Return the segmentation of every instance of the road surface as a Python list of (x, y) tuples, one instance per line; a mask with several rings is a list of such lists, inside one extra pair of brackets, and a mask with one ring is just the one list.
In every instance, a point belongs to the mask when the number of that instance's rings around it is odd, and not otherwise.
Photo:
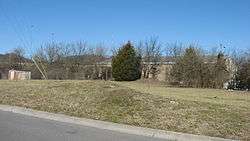
[(5, 112), (0, 110), (0, 141), (165, 141), (167, 140), (153, 138), (149, 137), (122, 133), (101, 129), (79, 125), (60, 122), (28, 116), (23, 115), (9, 112)]

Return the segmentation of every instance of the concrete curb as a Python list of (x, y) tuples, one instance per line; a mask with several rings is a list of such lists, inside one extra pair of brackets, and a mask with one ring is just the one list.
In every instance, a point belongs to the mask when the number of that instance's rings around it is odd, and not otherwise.
[(68, 123), (76, 124), (86, 126), (113, 131), (130, 134), (145, 136), (147, 136), (164, 139), (176, 141), (227, 141), (231, 141), (233, 140), (214, 137), (205, 136), (188, 134), (161, 130), (146, 128), (138, 127), (127, 125), (114, 123), (95, 120), (82, 118), (73, 117), (60, 114), (57, 114), (40, 111), (25, 108), (21, 107), (12, 106), (4, 105), (0, 105), (0, 110), (29, 116), (46, 119), (51, 120)]

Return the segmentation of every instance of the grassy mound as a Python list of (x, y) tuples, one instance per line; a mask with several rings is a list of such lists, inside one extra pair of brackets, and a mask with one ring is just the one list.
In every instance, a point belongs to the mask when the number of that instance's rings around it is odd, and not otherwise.
[(57, 113), (61, 113), (74, 116), (128, 124), (138, 126), (174, 131), (197, 134), (244, 140), (250, 140), (250, 106), (238, 106), (215, 102), (195, 101), (165, 96), (142, 93), (132, 89), (122, 86), (119, 84), (106, 81), (0, 81), (0, 103), (4, 104), (20, 106), (39, 110)]

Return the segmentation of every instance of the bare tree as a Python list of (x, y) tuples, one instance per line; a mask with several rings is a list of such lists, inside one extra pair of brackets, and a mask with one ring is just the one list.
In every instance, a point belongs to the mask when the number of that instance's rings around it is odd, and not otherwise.
[(174, 62), (182, 55), (184, 51), (184, 47), (183, 47), (182, 43), (177, 43), (177, 42), (173, 44), (167, 44), (166, 47), (166, 57), (170, 57), (174, 59), (172, 61)]
[[(167, 44), (165, 49), (166, 53), (165, 57), (165, 61), (167, 61), (170, 63), (167, 65), (166, 72), (165, 71), (166, 75), (165, 81), (166, 80), (168, 82), (174, 83), (178, 83), (178, 81), (182, 81), (180, 79), (180, 77), (176, 78), (178, 77), (173, 77), (173, 73), (172, 75), (173, 69), (173, 65), (174, 67), (180, 64), (176, 64), (179, 63), (182, 56), (184, 52), (184, 48), (182, 44), (183, 43), (179, 43), (175, 42), (176, 43), (169, 43)], [(180, 72), (181, 73), (179, 69), (175, 70), (174, 75), (177, 75), (175, 76), (180, 76)]]
[(63, 66), (66, 71), (67, 72), (63, 75), (66, 76), (63, 78), (68, 79), (75, 79), (76, 77), (80, 77), (80, 71), (82, 66), (86, 64), (82, 63), (85, 61), (87, 52), (86, 53), (87, 47), (87, 43), (84, 41), (78, 41), (80, 42), (68, 43), (70, 44), (65, 44), (62, 46), (63, 54), (63, 61), (62, 59)]
[(143, 62), (143, 69), (142, 67), (143, 74), (143, 78), (149, 78), (150, 73), (151, 75), (154, 80), (159, 72), (159, 67), (161, 60), (161, 45), (158, 40), (158, 38), (151, 37), (148, 41), (147, 39), (144, 44), (139, 44), (142, 46), (143, 50), (143, 56), (142, 54)]
[(236, 67), (235, 76), (234, 76), (232, 81), (229, 83), (229, 87), (230, 89), (247, 90), (249, 91), (250, 89), (250, 49), (245, 52), (245, 53), (238, 55), (237, 54), (237, 59), (235, 56), (235, 61)]
[(105, 63), (106, 62), (104, 62), (107, 57), (106, 56), (107, 50), (104, 46), (100, 44), (101, 45), (97, 45), (94, 49), (91, 55), (91, 59), (93, 63), (92, 66), (93, 64), (93, 72), (91, 78), (94, 79), (103, 79), (105, 77), (106, 79), (106, 71), (108, 71), (108, 70), (104, 68), (107, 67)]
[(9, 60), (10, 68), (13, 69), (19, 69), (19, 70), (24, 68), (26, 60), (24, 56), (25, 55), (25, 51), (22, 47), (18, 47), (14, 49), (9, 55)]
[(66, 43), (48, 43), (42, 46), (37, 51), (34, 57), (37, 61), (36, 65), (38, 66), (40, 72), (44, 75), (50, 79), (80, 79), (87, 75), (85, 74), (91, 72), (91, 74), (87, 76), (87, 78), (98, 79), (102, 77), (105, 73), (102, 72), (103, 64), (100, 63), (106, 59), (106, 48), (102, 45), (97, 45), (96, 47), (90, 48), (88, 47), (86, 42), (82, 41), (78, 42)]
[(143, 55), (143, 47), (144, 49), (143, 41), (139, 41), (137, 45), (135, 47), (137, 48), (135, 48), (138, 55), (142, 57)]

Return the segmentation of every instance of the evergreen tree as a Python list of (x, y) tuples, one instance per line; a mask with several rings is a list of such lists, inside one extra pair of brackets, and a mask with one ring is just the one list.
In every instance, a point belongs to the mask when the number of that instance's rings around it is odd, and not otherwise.
[(201, 58), (198, 52), (194, 47), (190, 46), (190, 47), (186, 49), (183, 55), (177, 59), (175, 65), (174, 65), (171, 73), (173, 77), (176, 81), (182, 82), (185, 86), (192, 87), (202, 87), (202, 82), (201, 84), (202, 78), (202, 67), (203, 63)]
[(188, 48), (187, 48), (183, 57), (183, 65), (184, 69), (183, 70), (183, 74), (184, 82), (185, 82), (187, 86), (197, 87), (201, 87), (201, 75), (202, 67), (201, 69), (202, 63), (203, 63), (201, 58), (198, 52), (198, 50), (191, 46)]
[(119, 50), (116, 56), (113, 57), (112, 62), (112, 72), (113, 78), (117, 81), (131, 81), (139, 79), (141, 76), (141, 56), (136, 53), (136, 51), (129, 41), (128, 43), (121, 48)]

